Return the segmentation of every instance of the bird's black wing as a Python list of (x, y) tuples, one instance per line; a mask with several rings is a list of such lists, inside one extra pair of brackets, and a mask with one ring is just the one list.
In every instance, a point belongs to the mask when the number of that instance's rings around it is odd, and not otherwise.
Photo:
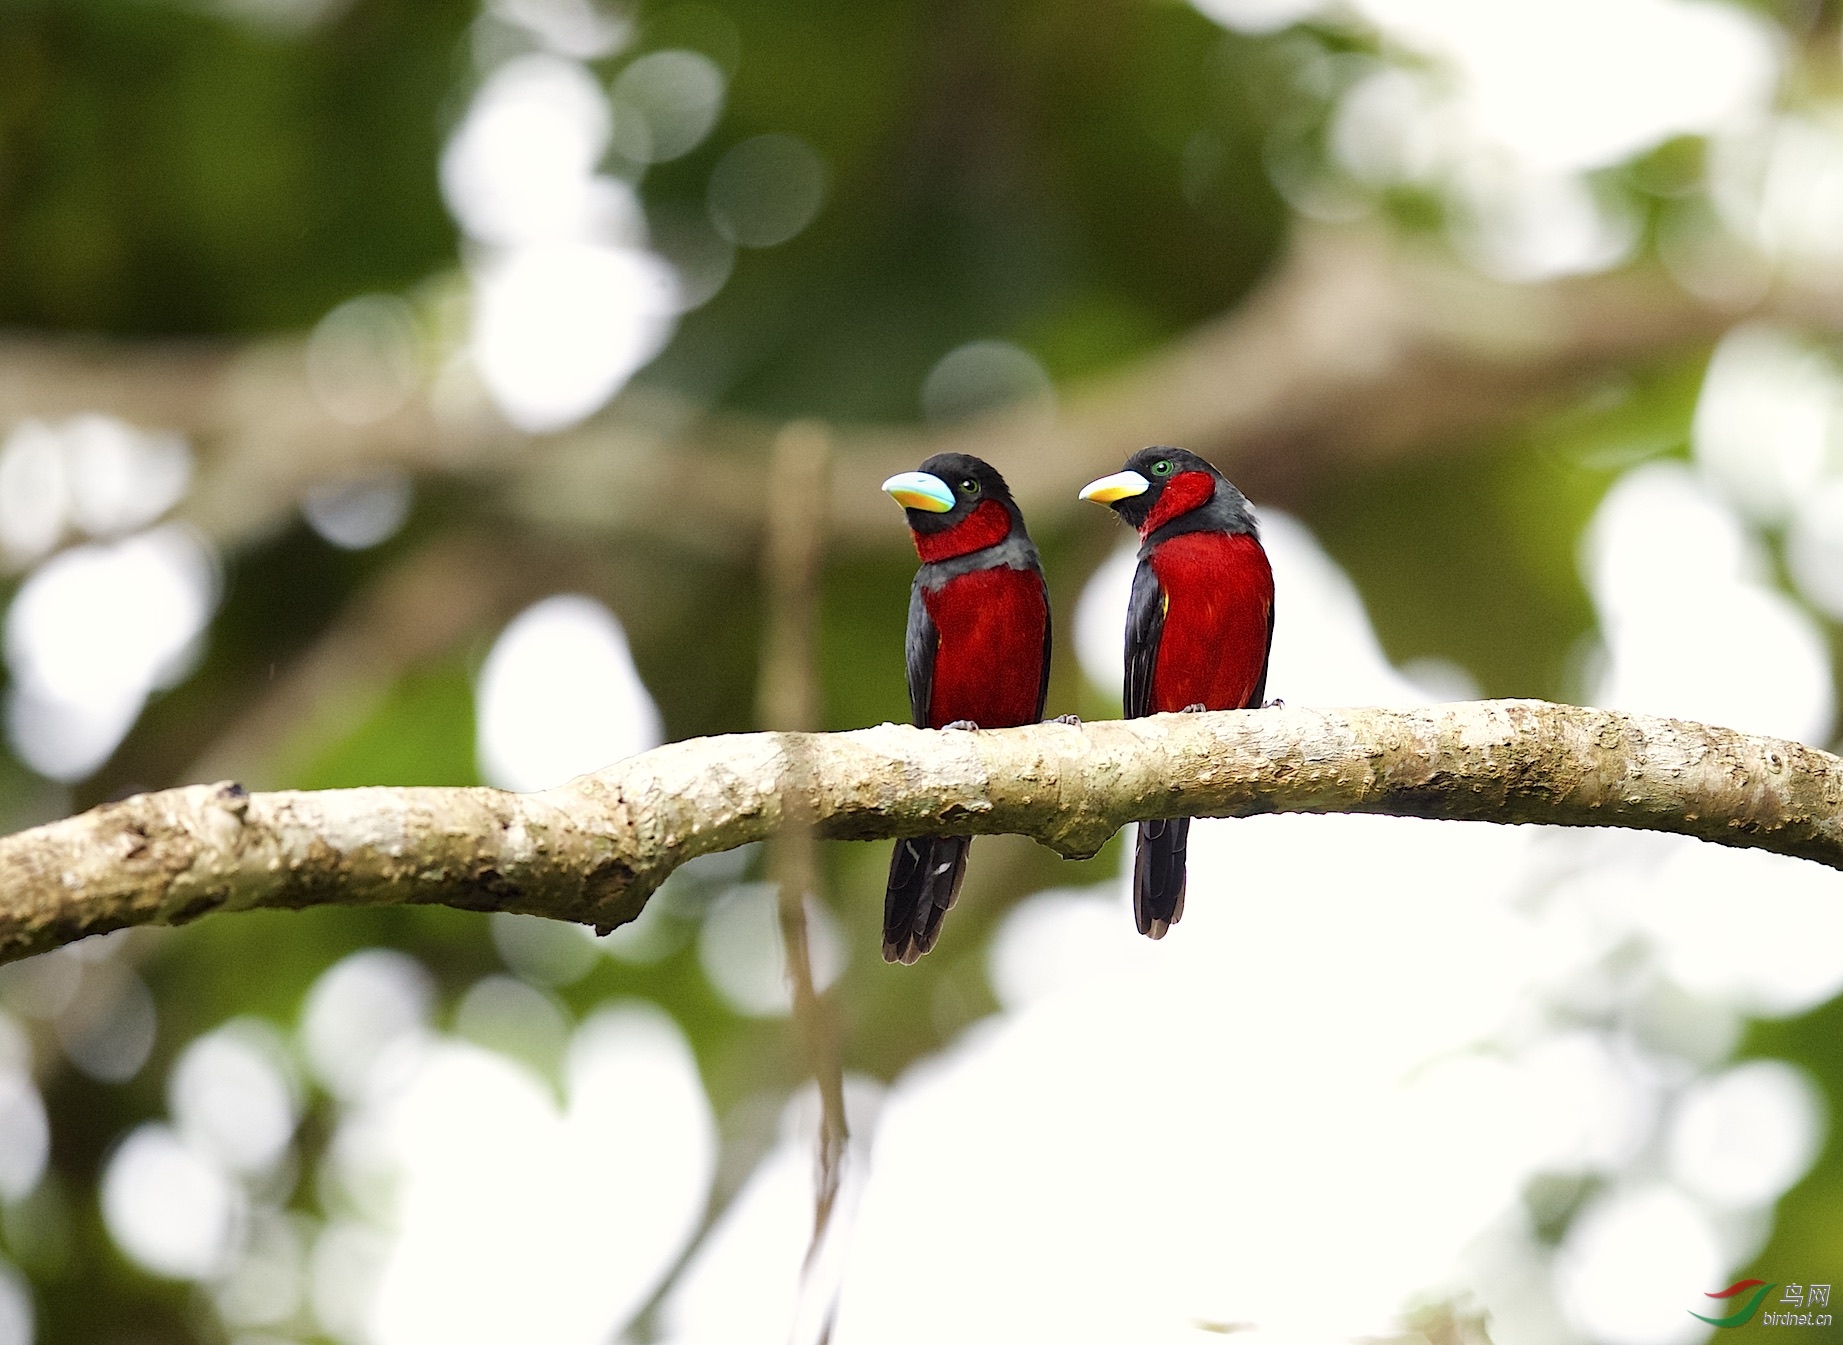
[(1125, 673), (1123, 693), (1123, 711), (1126, 718), (1144, 717), (1152, 713), (1152, 680), (1160, 643), (1167, 605), (1165, 595), (1150, 564), (1142, 558), (1135, 572), (1129, 602), (1125, 635)]
[[(1137, 829), (1133, 883), (1135, 918), (1139, 932), (1158, 940), (1182, 917), (1186, 884), (1186, 856), (1189, 818), (1143, 820)], [(1135, 573), (1128, 608), (1125, 642), (1124, 714), (1130, 719), (1152, 714), (1152, 682), (1168, 605), (1166, 596), (1150, 564), (1142, 558)]]
[[(955, 903), (964, 879), (970, 837), (916, 837), (897, 841), (892, 854), (885, 899), (883, 955), (887, 961), (911, 964), (934, 946), (946, 911)], [(940, 636), (924, 602), (921, 574), (917, 575), (911, 593), (905, 649), (907, 680), (914, 725), (927, 729)]]
[(907, 682), (914, 726), (924, 728), (930, 727), (928, 720), (939, 640), (938, 631), (924, 603), (921, 577), (918, 573), (912, 588), (909, 608), (905, 650)]
[(1037, 575), (1043, 586), (1044, 605), (1045, 609), (1040, 677), (1035, 719), (1041, 722), (1047, 699), (1052, 649), (1052, 622), (1047, 584), (1039, 568)]
[(1267, 640), (1260, 675), (1251, 699), (1247, 708), (1259, 709), (1264, 707), (1266, 703), (1265, 691), (1270, 662), (1275, 620), (1275, 604), (1270, 600), (1267, 628)]

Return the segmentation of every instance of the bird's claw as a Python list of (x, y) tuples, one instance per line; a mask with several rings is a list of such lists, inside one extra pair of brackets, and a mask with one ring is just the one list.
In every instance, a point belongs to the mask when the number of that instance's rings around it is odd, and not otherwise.
[(1186, 706), (1179, 712), (1189, 714), (1207, 712), (1208, 708), (1204, 703), (1196, 702)]
[(958, 719), (943, 726), (943, 730), (951, 730), (970, 731), (977, 730), (981, 727), (975, 722), (967, 719)]
[(1275, 698), (1265, 702), (1261, 708), (1266, 709), (1281, 709), (1285, 708), (1285, 701), (1281, 698)]
[(1058, 724), (1069, 726), (1080, 726), (1082, 722), (1079, 716), (1074, 714), (1064, 714), (1054, 718), (1051, 722)]

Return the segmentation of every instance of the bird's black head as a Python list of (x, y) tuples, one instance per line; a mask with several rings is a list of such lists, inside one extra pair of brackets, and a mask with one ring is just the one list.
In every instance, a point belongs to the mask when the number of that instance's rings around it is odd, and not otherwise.
[[(901, 473), (885, 482), (881, 488), (904, 506), (909, 525), (919, 538), (951, 532), (979, 514), (981, 534), (998, 530), (991, 542), (1002, 540), (1014, 526), (1021, 529), (1021, 518), (1005, 481), (997, 470), (980, 458), (959, 452), (932, 455), (914, 472)], [(1000, 528), (994, 510), (981, 510), (986, 504), (994, 504), (1007, 526)]]
[(1090, 483), (1080, 493), (1079, 498), (1109, 505), (1121, 519), (1145, 535), (1183, 518), (1201, 529), (1241, 532), (1255, 531), (1252, 513), (1245, 497), (1208, 461), (1184, 449), (1154, 445), (1131, 455), (1121, 471)]

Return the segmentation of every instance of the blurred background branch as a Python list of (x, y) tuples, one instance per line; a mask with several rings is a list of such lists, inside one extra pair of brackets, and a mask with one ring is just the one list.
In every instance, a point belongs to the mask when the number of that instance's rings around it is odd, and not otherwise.
[[(1495, 281), (1428, 246), (1369, 227), (1302, 226), (1272, 277), (1235, 309), (1126, 367), (1072, 385), (1051, 417), (1028, 405), (936, 431), (842, 425), (830, 508), (841, 538), (855, 545), (895, 545), (875, 484), (938, 451), (960, 451), (1000, 460), (1029, 516), (1055, 520), (1073, 512), (1073, 492), (1152, 433), (1208, 454), (1260, 495), (1285, 498), (1340, 465), (1451, 449), (1484, 433), (1567, 405), (1612, 371), (1698, 348), (1745, 314), (1696, 300), (1656, 266), (1530, 286)], [(386, 417), (359, 426), (333, 416), (311, 387), (306, 347), (277, 342), (235, 351), (14, 337), (0, 346), (0, 420), (62, 417), (97, 408), (141, 426), (185, 432), (199, 447), (198, 482), (181, 512), (222, 544), (235, 546), (277, 529), (315, 481), (391, 469), (476, 482), (534, 521), (674, 537), (697, 546), (763, 523), (761, 476), (774, 430), (760, 419), (706, 410), (656, 390), (632, 389), (587, 423), (553, 435), (522, 434), (505, 423), (482, 393), (423, 392)], [(1836, 295), (1792, 286), (1751, 310), (1829, 327), (1843, 318)], [(678, 506), (665, 515), (639, 503), (672, 482)]]

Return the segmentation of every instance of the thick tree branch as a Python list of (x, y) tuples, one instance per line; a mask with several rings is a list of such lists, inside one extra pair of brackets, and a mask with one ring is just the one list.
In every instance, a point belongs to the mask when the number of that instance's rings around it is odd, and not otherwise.
[(486, 789), (369, 789), (251, 794), (232, 784), (193, 786), (132, 798), (0, 840), (0, 956), (15, 957), (125, 925), (181, 923), (211, 911), (417, 902), (516, 911), (611, 926), (633, 919), (662, 880), (686, 859), (772, 836), (788, 821), (810, 816), (822, 837), (868, 841), (935, 832), (1022, 833), (1070, 857), (1092, 855), (1124, 823), (1152, 816), (1340, 812), (1665, 831), (1843, 866), (1843, 760), (1806, 746), (1703, 725), (1527, 701), (1495, 701), (1415, 709), (1274, 709), (967, 733), (929, 732), (892, 724), (848, 733), (739, 735), (673, 743), (542, 794), (517, 795)]

